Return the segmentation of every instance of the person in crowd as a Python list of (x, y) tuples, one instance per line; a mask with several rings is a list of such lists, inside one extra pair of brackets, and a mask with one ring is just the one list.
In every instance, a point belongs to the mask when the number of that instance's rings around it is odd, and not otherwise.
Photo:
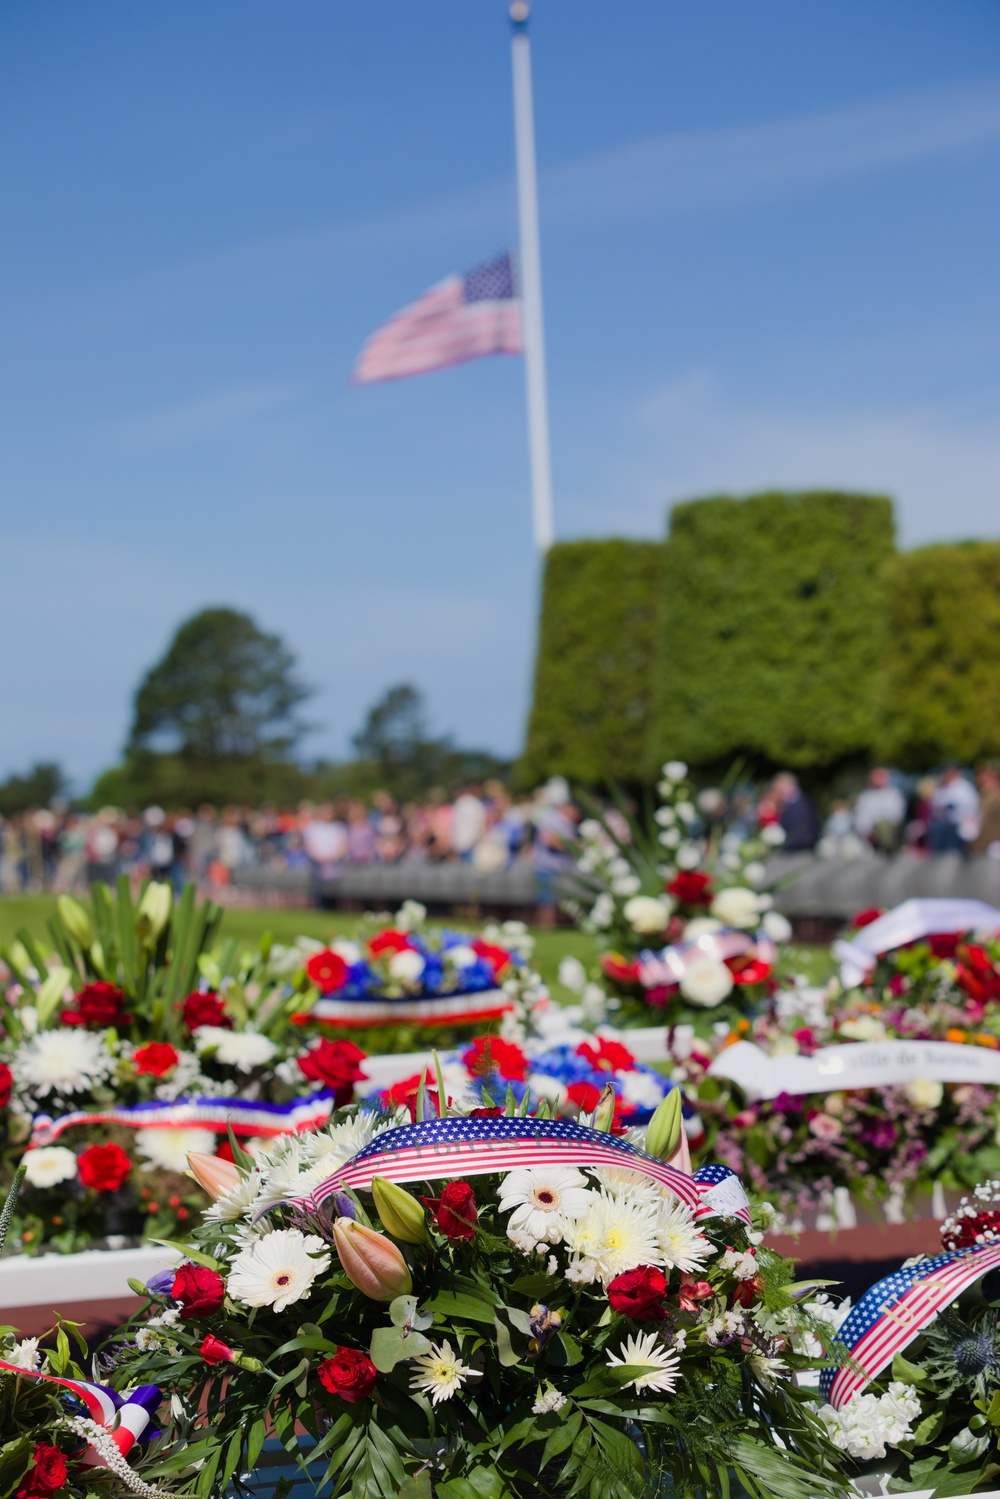
[(841, 799), (833, 802), (829, 813), (823, 825), (822, 835), (816, 847), (817, 855), (827, 859), (856, 859), (865, 852), (867, 845), (856, 829), (855, 815), (847, 801)]
[(890, 770), (881, 765), (870, 770), (867, 787), (858, 795), (854, 809), (854, 829), (874, 847), (884, 852), (892, 853), (899, 849), (906, 815), (906, 800), (901, 790), (893, 782)]
[(458, 858), (464, 862), (472, 862), (475, 848), (486, 830), (487, 818), (486, 809), (479, 787), (469, 787), (460, 791), (454, 802), (452, 816), (452, 846)]
[(330, 878), (347, 858), (349, 843), (347, 826), (336, 814), (332, 804), (324, 803), (317, 808), (302, 830), (304, 847), (318, 878)]
[(819, 818), (813, 802), (802, 789), (796, 776), (789, 772), (781, 772), (772, 781), (770, 794), (779, 811), (778, 821), (785, 834), (784, 852), (812, 851), (816, 846), (821, 832)]
[(376, 858), (383, 863), (396, 863), (402, 859), (406, 850), (405, 823), (400, 815), (395, 798), (384, 789), (374, 792), (372, 818), (375, 835)]
[(979, 833), (979, 797), (975, 786), (955, 765), (949, 765), (945, 769), (930, 799), (930, 819), (927, 836), (928, 846), (933, 854), (952, 852), (965, 854)]
[(979, 793), (979, 830), (970, 850), (973, 855), (1000, 859), (1000, 771), (995, 764), (984, 762), (977, 767), (976, 782)]
[(349, 863), (357, 865), (371, 864), (375, 858), (375, 831), (364, 804), (355, 800), (350, 802), (347, 811), (347, 859)]
[(562, 777), (553, 777), (536, 795), (532, 813), (534, 837), (530, 852), (537, 882), (537, 908), (539, 925), (547, 927), (555, 927), (558, 899), (556, 883), (558, 874), (572, 866), (571, 844), (575, 836), (576, 810), (571, 804), (568, 785)]

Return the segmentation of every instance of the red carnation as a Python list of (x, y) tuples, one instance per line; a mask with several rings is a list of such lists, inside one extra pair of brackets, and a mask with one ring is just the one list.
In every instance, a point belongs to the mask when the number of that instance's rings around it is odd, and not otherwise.
[(182, 1011), (183, 1022), (190, 1033), (202, 1026), (212, 1026), (233, 1029), (233, 1021), (226, 1015), (224, 1002), (217, 993), (211, 991), (190, 993), (178, 1006)]
[(395, 954), (412, 946), (409, 934), (392, 929), (386, 929), (377, 933), (368, 943), (369, 951), (373, 957), (377, 957), (384, 953)]
[(17, 1499), (27, 1499), (27, 1496), (49, 1495), (65, 1485), (68, 1475), (68, 1464), (65, 1456), (58, 1447), (44, 1443), (36, 1443), (33, 1454), (32, 1465), (25, 1474), (16, 1492)]
[(12, 1075), (9, 1067), (4, 1063), (0, 1063), (0, 1108), (6, 1107), (9, 1102), (12, 1086)]
[(774, 966), (750, 954), (745, 954), (723, 960), (732, 973), (735, 984), (743, 986), (765, 982), (772, 972)]
[(570, 1102), (577, 1106), (581, 1112), (592, 1113), (596, 1108), (602, 1096), (602, 1090), (592, 1083), (582, 1081), (571, 1084), (567, 1089), (567, 1096)]
[(710, 875), (698, 870), (684, 870), (677, 873), (667, 886), (667, 891), (683, 904), (695, 906), (707, 906), (712, 900), (712, 881)]
[(365, 1059), (366, 1053), (351, 1042), (344, 1040), (330, 1040), (325, 1038), (318, 1041), (312, 1048), (297, 1059), (300, 1070), (306, 1078), (320, 1083), (334, 1092), (336, 1107), (341, 1107), (352, 1101), (354, 1084), (366, 1076), (358, 1064)]
[(155, 1077), (163, 1077), (176, 1066), (179, 1060), (179, 1054), (171, 1044), (166, 1042), (152, 1042), (135, 1050), (133, 1058), (137, 1073), (151, 1075)]
[(490, 944), (480, 939), (471, 944), (472, 950), (482, 959), (487, 962), (492, 970), (494, 979), (498, 978), (511, 962), (510, 952), (494, 944)]
[(336, 1354), (318, 1365), (317, 1371), (320, 1381), (329, 1392), (352, 1404), (370, 1396), (377, 1382), (377, 1370), (371, 1359), (364, 1352), (339, 1346)]
[(877, 920), (884, 913), (882, 908), (873, 907), (871, 908), (865, 908), (856, 913), (851, 923), (851, 927), (855, 930), (859, 930)]
[(733, 1305), (739, 1305), (745, 1307), (750, 1307), (760, 1294), (763, 1288), (763, 1283), (760, 1276), (755, 1276), (750, 1279), (738, 1282), (732, 1294)]
[(186, 1262), (179, 1267), (173, 1281), (170, 1294), (182, 1307), (181, 1320), (210, 1316), (221, 1308), (225, 1294), (225, 1281), (220, 1273), (210, 1268)]
[(470, 1110), (467, 1117), (480, 1117), (485, 1118), (502, 1117), (505, 1113), (505, 1109), (499, 1106), (482, 1106)]
[(210, 1365), (215, 1365), (221, 1362), (232, 1362), (234, 1357), (234, 1350), (220, 1339), (211, 1334), (206, 1334), (200, 1346), (200, 1352), (204, 1361)]
[(622, 984), (635, 984), (639, 982), (639, 966), (637, 962), (628, 962), (617, 954), (609, 953), (601, 956), (600, 965), (606, 977), (614, 982)]
[(952, 959), (955, 955), (963, 934), (956, 932), (950, 933), (933, 934), (928, 939), (931, 951), (934, 957), (938, 959)]
[(81, 1153), (77, 1162), (79, 1179), (86, 1186), (100, 1192), (112, 1192), (117, 1190), (127, 1178), (131, 1169), (130, 1158), (118, 1143), (110, 1143), (105, 1145), (92, 1145)]
[(521, 1047), (497, 1037), (488, 1036), (475, 1039), (461, 1057), (471, 1076), (484, 1077), (493, 1072), (508, 1080), (525, 1081), (528, 1068), (528, 1060)]
[(583, 1042), (576, 1049), (577, 1054), (584, 1057), (596, 1070), (608, 1072), (634, 1069), (635, 1059), (632, 1053), (620, 1043), (602, 1038)]
[(322, 994), (327, 994), (343, 988), (347, 980), (348, 972), (348, 965), (340, 955), (328, 949), (324, 949), (310, 958), (306, 965), (306, 972), (311, 982), (317, 985)]
[(64, 1009), (60, 1017), (65, 1025), (92, 1025), (96, 1027), (115, 1026), (127, 1022), (132, 1018), (124, 1010), (125, 991), (119, 987), (103, 981), (86, 984), (75, 997), (75, 1009)]
[(433, 1214), (438, 1228), (451, 1240), (470, 1240), (476, 1235), (477, 1209), (473, 1190), (467, 1182), (458, 1181), (447, 1183), (438, 1199), (421, 1198), (425, 1205)]
[(636, 1321), (662, 1321), (667, 1314), (662, 1304), (667, 1295), (668, 1287), (667, 1279), (660, 1269), (645, 1264), (633, 1270), (620, 1274), (610, 1281), (607, 1290), (608, 1299), (611, 1307), (615, 1312), (625, 1315)]

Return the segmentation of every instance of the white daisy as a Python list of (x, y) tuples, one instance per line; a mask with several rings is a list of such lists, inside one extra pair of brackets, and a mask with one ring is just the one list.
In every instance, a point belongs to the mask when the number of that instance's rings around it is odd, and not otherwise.
[(508, 1223), (508, 1232), (531, 1235), (537, 1241), (556, 1243), (561, 1240), (568, 1224), (587, 1213), (594, 1198), (582, 1173), (573, 1168), (557, 1167), (532, 1167), (513, 1170), (504, 1179), (499, 1192), (499, 1207), (502, 1212), (515, 1209)]
[(578, 1256), (595, 1264), (598, 1276), (605, 1286), (617, 1275), (642, 1265), (658, 1265), (663, 1263), (663, 1255), (657, 1243), (657, 1213), (648, 1204), (637, 1202), (629, 1197), (593, 1193), (590, 1198), (590, 1209), (585, 1217), (568, 1224), (565, 1236), (568, 1247)]
[(305, 1235), (295, 1229), (283, 1229), (267, 1234), (240, 1252), (232, 1264), (228, 1285), (229, 1294), (236, 1300), (251, 1306), (271, 1306), (278, 1312), (309, 1294), (316, 1277), (330, 1266), (330, 1256), (318, 1235)]
[(105, 1079), (113, 1071), (114, 1063), (102, 1035), (90, 1033), (80, 1028), (64, 1027), (41, 1031), (20, 1047), (13, 1058), (12, 1070), (18, 1083), (42, 1098), (52, 1092), (65, 1095), (86, 1092), (95, 1084)]
[(180, 1174), (186, 1172), (188, 1154), (192, 1152), (208, 1154), (214, 1154), (216, 1139), (214, 1132), (198, 1128), (145, 1128), (137, 1131), (135, 1138), (137, 1152), (146, 1157), (147, 1165), (142, 1169), (158, 1168)]
[(308, 1149), (311, 1159), (325, 1161), (329, 1175), (341, 1164), (351, 1159), (375, 1138), (394, 1126), (392, 1122), (378, 1121), (376, 1116), (370, 1109), (362, 1109), (352, 1118), (330, 1126), (316, 1133), (300, 1137)]
[(275, 1055), (277, 1048), (269, 1038), (251, 1030), (235, 1031), (223, 1027), (201, 1026), (194, 1032), (194, 1040), (199, 1053), (211, 1053), (218, 1064), (234, 1067), (239, 1071), (248, 1072), (269, 1062)]
[(39, 1351), (39, 1338), (26, 1338), (14, 1344), (14, 1349), (5, 1355), (7, 1362), (23, 1370), (32, 1372), (40, 1369), (41, 1357)]
[(73, 1179), (77, 1176), (77, 1161), (75, 1153), (66, 1147), (48, 1146), (28, 1151), (23, 1158), (26, 1169), (26, 1179), (30, 1185), (39, 1188), (48, 1188)]
[(413, 1359), (414, 1371), (410, 1383), (411, 1390), (420, 1390), (430, 1395), (432, 1403), (436, 1405), (450, 1399), (461, 1387), (467, 1378), (481, 1378), (480, 1372), (462, 1363), (459, 1354), (446, 1339), (440, 1344), (432, 1344), (429, 1352)]
[(215, 1199), (203, 1212), (203, 1216), (207, 1221), (235, 1222), (244, 1216), (259, 1197), (262, 1178), (259, 1171), (253, 1170), (246, 1175), (228, 1192)]
[(657, 1245), (662, 1256), (662, 1264), (686, 1272), (697, 1272), (712, 1255), (712, 1246), (698, 1228), (690, 1210), (679, 1200), (668, 1198), (663, 1200), (658, 1213), (655, 1228)]
[(647, 1371), (627, 1383), (623, 1388), (649, 1389), (664, 1393), (670, 1393), (675, 1389), (680, 1363), (679, 1355), (663, 1346), (656, 1331), (645, 1334), (635, 1334), (626, 1338), (621, 1346), (620, 1355), (609, 1353), (608, 1362), (610, 1367), (637, 1366), (641, 1365), (650, 1366)]

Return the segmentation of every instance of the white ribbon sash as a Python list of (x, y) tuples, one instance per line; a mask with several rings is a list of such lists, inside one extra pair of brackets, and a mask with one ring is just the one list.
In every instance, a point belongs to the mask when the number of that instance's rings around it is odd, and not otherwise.
[(734, 1081), (751, 1101), (772, 1099), (783, 1093), (795, 1096), (831, 1091), (885, 1087), (909, 1083), (919, 1078), (948, 1083), (979, 1083), (991, 1086), (1000, 1085), (1000, 1050), (949, 1042), (889, 1040), (845, 1043), (819, 1049), (812, 1055), (770, 1056), (752, 1042), (740, 1041), (726, 1048), (710, 1065), (708, 1074)]

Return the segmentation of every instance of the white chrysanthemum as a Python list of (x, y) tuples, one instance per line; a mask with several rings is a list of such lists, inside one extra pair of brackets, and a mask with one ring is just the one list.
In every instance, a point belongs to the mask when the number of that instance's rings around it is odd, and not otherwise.
[(248, 1072), (271, 1061), (278, 1049), (269, 1038), (251, 1030), (237, 1031), (208, 1025), (198, 1027), (193, 1035), (199, 1054), (212, 1053), (215, 1061), (221, 1065), (234, 1067), (240, 1072)]
[(20, 1369), (27, 1371), (37, 1371), (40, 1367), (39, 1338), (27, 1338), (15, 1343), (13, 1350), (5, 1355), (6, 1361)]
[(316, 1277), (328, 1268), (331, 1259), (322, 1239), (316, 1235), (305, 1235), (295, 1229), (283, 1229), (267, 1234), (240, 1252), (231, 1265), (227, 1291), (236, 1300), (251, 1306), (271, 1306), (278, 1312), (309, 1294)]
[(598, 1276), (605, 1286), (616, 1276), (640, 1265), (658, 1265), (664, 1262), (656, 1237), (657, 1216), (655, 1208), (647, 1202), (635, 1200), (631, 1195), (611, 1195), (604, 1192), (591, 1194), (587, 1215), (568, 1224), (565, 1233), (566, 1243), (573, 1253), (596, 1264)]
[(260, 1193), (262, 1179), (259, 1170), (251, 1170), (228, 1192), (217, 1197), (202, 1214), (207, 1221), (228, 1222), (236, 1222), (246, 1214), (256, 1201)]
[(649, 1071), (632, 1070), (619, 1072), (617, 1075), (619, 1095), (627, 1102), (641, 1109), (655, 1109), (664, 1099), (667, 1081), (660, 1075)]
[(729, 926), (748, 929), (757, 926), (762, 908), (759, 896), (751, 889), (741, 886), (735, 886), (719, 891), (713, 900), (710, 909), (712, 914)]
[(341, 1164), (349, 1160), (373, 1140), (395, 1126), (393, 1121), (378, 1120), (377, 1116), (369, 1109), (361, 1109), (354, 1117), (332, 1125), (318, 1132), (300, 1137), (313, 1160), (323, 1160), (330, 1174)]
[(576, 1168), (554, 1167), (520, 1168), (509, 1173), (504, 1179), (499, 1192), (499, 1207), (501, 1212), (514, 1209), (508, 1224), (508, 1233), (527, 1235), (538, 1241), (557, 1243), (561, 1240), (569, 1223), (587, 1213), (595, 1196), (589, 1191), (586, 1178)]
[(463, 1364), (459, 1354), (446, 1339), (440, 1344), (432, 1344), (429, 1352), (412, 1360), (414, 1370), (410, 1383), (411, 1389), (423, 1391), (429, 1395), (433, 1404), (437, 1405), (449, 1399), (459, 1390), (466, 1379), (482, 1377), (479, 1372)]
[(732, 973), (726, 965), (718, 959), (706, 956), (693, 958), (680, 981), (680, 991), (693, 1005), (708, 1009), (716, 1007), (730, 994), (734, 985)]
[(115, 1064), (101, 1035), (90, 1033), (80, 1028), (63, 1027), (41, 1031), (18, 1049), (13, 1059), (12, 1070), (17, 1082), (40, 1098), (52, 1093), (66, 1095), (85, 1092), (109, 1076)]
[(77, 1174), (77, 1159), (75, 1153), (66, 1147), (48, 1146), (28, 1151), (23, 1158), (26, 1169), (26, 1179), (31, 1186), (38, 1188), (49, 1188), (75, 1178)]
[(608, 1365), (613, 1367), (649, 1365), (647, 1371), (627, 1383), (623, 1388), (650, 1389), (662, 1393), (670, 1393), (675, 1389), (681, 1361), (677, 1353), (664, 1347), (657, 1332), (634, 1334), (625, 1339), (618, 1354), (608, 1353)]
[(192, 1152), (214, 1154), (216, 1138), (212, 1131), (193, 1127), (189, 1128), (149, 1128), (138, 1130), (135, 1137), (136, 1149), (148, 1162), (146, 1169), (158, 1168), (180, 1174), (186, 1172), (188, 1154)]
[(388, 963), (388, 969), (390, 977), (404, 984), (416, 984), (423, 973), (425, 966), (425, 960), (419, 952), (411, 949), (403, 949), (390, 956)]
[(637, 933), (647, 935), (655, 934), (663, 931), (667, 926), (673, 905), (672, 900), (668, 897), (654, 897), (635, 895), (624, 903), (623, 912), (625, 919)]
[(656, 1220), (656, 1240), (665, 1265), (687, 1273), (698, 1272), (712, 1255), (712, 1246), (700, 1231), (690, 1210), (677, 1199), (664, 1199)]

